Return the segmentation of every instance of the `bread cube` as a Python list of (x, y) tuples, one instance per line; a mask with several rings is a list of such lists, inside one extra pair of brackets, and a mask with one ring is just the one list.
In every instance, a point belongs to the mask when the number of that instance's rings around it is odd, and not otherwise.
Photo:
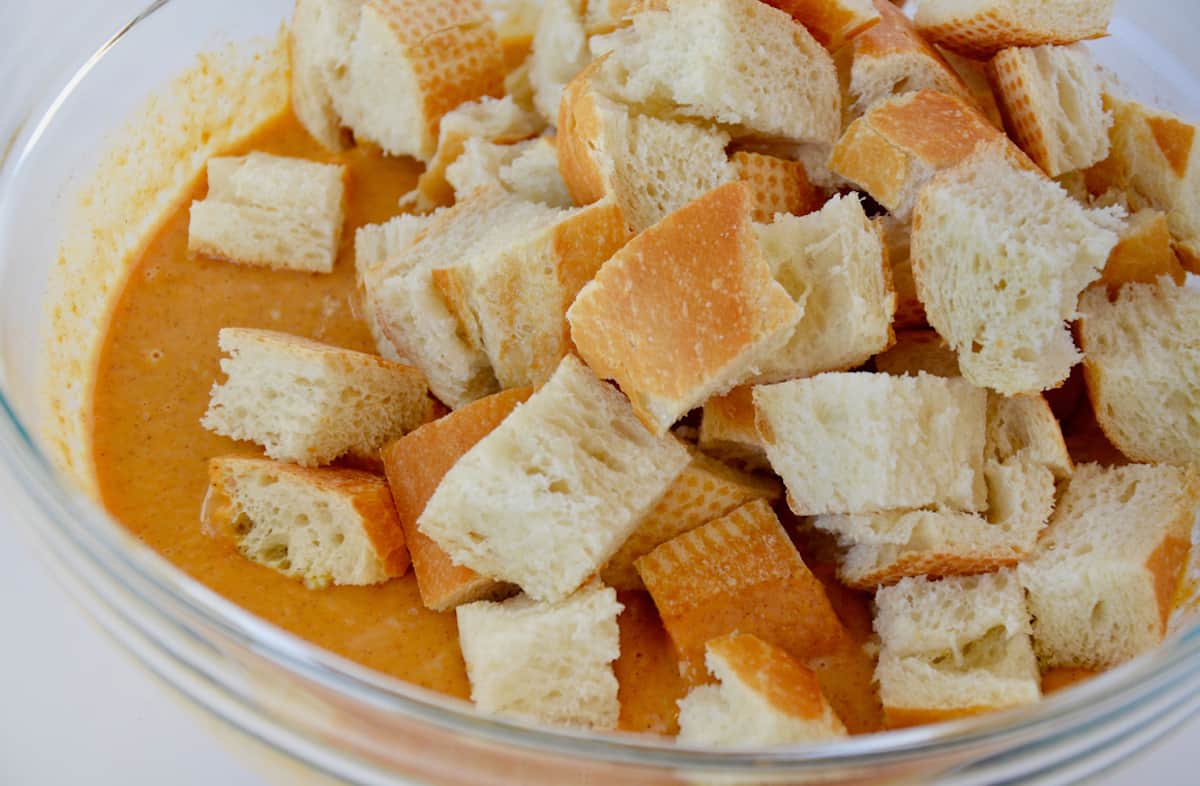
[(1200, 349), (1196, 339), (1200, 316), (1200, 291), (1162, 277), (1157, 284), (1126, 284), (1113, 302), (1103, 288), (1092, 289), (1081, 298), (1078, 335), (1085, 354), (1084, 375), (1098, 421), (1111, 442), (1127, 456), (1137, 461), (1200, 464)]
[(772, 274), (804, 312), (784, 347), (760, 362), (756, 382), (769, 383), (831, 371), (845, 371), (861, 365), (893, 343), (892, 321), (897, 299), (892, 290), (884, 243), (879, 225), (868, 219), (856, 194), (834, 197), (821, 210), (802, 217), (779, 215), (773, 223), (754, 227)]
[(787, 14), (755, 0), (667, 0), (633, 16), (629, 25), (592, 44), (595, 52), (611, 52), (603, 66), (618, 98), (629, 105), (662, 107), (679, 116), (696, 118), (734, 128), (738, 135), (796, 142), (833, 143), (840, 129), (840, 94), (833, 59), (809, 32)]
[(1005, 143), (1014, 158), (1023, 159), (1021, 152), (970, 103), (962, 97), (929, 90), (922, 90), (881, 101), (850, 125), (831, 151), (829, 166), (832, 171), (864, 189), (897, 220), (908, 222), (921, 189), (937, 172), (958, 165), (985, 142)]
[(680, 742), (692, 745), (731, 747), (771, 746), (828, 741), (846, 736), (846, 729), (822, 693), (816, 674), (783, 651), (752, 635), (735, 633), (708, 642), (706, 660), (709, 671), (720, 680), (719, 684), (695, 687), (680, 703)]
[(291, 106), (296, 117), (313, 138), (325, 148), (335, 151), (347, 148), (352, 140), (345, 132), (335, 104), (335, 97), (348, 91), (346, 71), (364, 0), (296, 0), (289, 32), (289, 49), (291, 69)]
[(543, 10), (534, 36), (529, 64), (529, 77), (533, 90), (534, 105), (548, 123), (557, 124), (565, 86), (593, 60), (589, 49), (585, 7), (593, 4), (584, 0), (543, 0)]
[(496, 174), (498, 180), (508, 190), (524, 199), (563, 209), (574, 207), (575, 203), (560, 173), (557, 146), (554, 137), (541, 137), (525, 146), (512, 160), (501, 165)]
[(1106, 158), (1109, 152), (1108, 130), (1113, 119), (1103, 108), (1101, 79), (1098, 67), (1085, 47), (1079, 44), (1068, 46), (1046, 46), (1010, 48), (999, 51), (989, 64), (990, 73), (1008, 128), (1019, 145), (1052, 178), (1067, 172), (1084, 169)]
[(851, 61), (849, 75), (849, 98), (853, 99), (846, 113), (851, 117), (857, 117), (879, 102), (898, 94), (928, 89), (971, 98), (968, 88), (939, 52), (932, 47), (917, 31), (908, 17), (888, 0), (874, 0), (873, 6), (880, 18), (880, 22), (853, 39), (843, 58), (848, 55)]
[(986, 59), (1000, 50), (1012, 47), (1031, 47), (1047, 44), (1067, 44), (1106, 35), (1114, 0), (1047, 0), (1031, 5), (1023, 0), (981, 0), (965, 4), (957, 0), (923, 0), (917, 9), (915, 20), (918, 30), (931, 41), (968, 57)]
[(311, 589), (331, 585), (373, 585), (405, 574), (411, 560), (386, 482), (377, 476), (353, 470), (331, 469), (308, 469), (263, 459), (230, 457), (212, 459), (209, 464), (209, 484), (200, 518), (207, 534), (229, 541), (245, 558), (285, 575), (303, 580)]
[(204, 200), (193, 202), (190, 212), (188, 252), (248, 265), (323, 273), (331, 272), (336, 261), (344, 219), (345, 167), (259, 153), (238, 157), (216, 157), (208, 161), (208, 192)]
[(638, 417), (656, 434), (663, 434), (681, 417), (714, 395), (724, 393), (754, 374), (759, 363), (784, 344), (802, 313), (784, 288), (774, 281), (755, 235), (746, 186), (735, 182), (719, 188), (674, 213), (639, 236), (614, 255), (579, 295), (567, 314), (573, 340), (581, 356), (604, 378), (615, 379), (631, 400)]
[(907, 578), (892, 587), (880, 589), (876, 595), (875, 629), (882, 643), (876, 672), (888, 727), (897, 728), (945, 720), (1036, 702), (1040, 697), (1040, 674), (1030, 639), (1030, 614), (1021, 585), (1014, 571), (1008, 569), (997, 573), (943, 579)]
[(482, 601), (457, 607), (460, 642), (471, 685), (471, 699), (482, 713), (504, 715), (543, 723), (595, 729), (615, 729), (619, 718), (618, 684), (612, 665), (620, 651), (617, 617), (623, 608), (612, 589), (593, 583), (554, 603), (539, 603), (524, 595), (501, 603)]
[(604, 89), (603, 57), (569, 82), (563, 95), (558, 122), (559, 159), (562, 175), (575, 201), (585, 205), (611, 196), (635, 232), (644, 230), (720, 185), (738, 178), (725, 153), (731, 137), (724, 131), (693, 122), (660, 117), (636, 111), (613, 99)]
[(987, 62), (962, 56), (943, 47), (935, 46), (935, 50), (941, 55), (967, 87), (970, 98), (994, 127), (1004, 131), (1004, 123), (998, 100), (988, 74)]
[(227, 328), (219, 332), (219, 347), (230, 356), (219, 363), (228, 380), (212, 388), (209, 407), (201, 422), (205, 428), (223, 436), (259, 443), (271, 458), (307, 466), (325, 465), (346, 454), (374, 457), (383, 445), (431, 419), (433, 411), (425, 380), (419, 371), (372, 355), (341, 349), (290, 335), (262, 330)]
[(943, 379), (925, 375), (914, 378), (862, 373), (830, 373), (811, 378), (754, 388), (754, 400), (770, 463), (784, 481), (792, 510), (801, 516), (834, 513), (869, 513), (938, 505), (963, 511), (979, 511), (987, 504), (983, 470), (986, 424), (986, 393), (960, 379)]
[(845, 644), (847, 634), (830, 603), (821, 582), (811, 573), (767, 502), (758, 499), (717, 520), (672, 539), (634, 563), (660, 614), (663, 622), (680, 656), (682, 673), (695, 684), (704, 680), (705, 644), (715, 638), (737, 632), (754, 635), (802, 660), (835, 652)]
[(392, 156), (408, 155), (428, 163), (436, 152), (442, 116), (465, 102), (503, 94), (504, 54), (492, 20), (480, 0), (368, 0), (364, 3), (346, 69), (348, 90), (335, 103), (346, 125), (353, 129), (356, 139), (374, 142)]
[(1170, 230), (1182, 263), (1191, 272), (1200, 274), (1200, 156), (1196, 148), (1196, 126), (1170, 114), (1108, 92), (1105, 96), (1105, 108), (1113, 113), (1113, 124), (1110, 133), (1110, 157), (1087, 174), (1088, 186), (1095, 194), (1112, 188), (1124, 193), (1131, 209), (1154, 208), (1166, 213)]
[(769, 469), (765, 448), (757, 430), (752, 385), (736, 387), (726, 394), (708, 399), (703, 408), (699, 440), (699, 449), (730, 464), (743, 466), (751, 470)]
[(1106, 286), (1111, 300), (1125, 283), (1136, 283), (1154, 284), (1161, 276), (1168, 276), (1177, 284), (1182, 285), (1186, 279), (1186, 273), (1172, 248), (1172, 241), (1166, 214), (1151, 208), (1144, 208), (1131, 215), (1119, 232), (1119, 241), (1111, 252), (1103, 270), (1100, 282)]
[(405, 363), (409, 362), (401, 351), (402, 343), (393, 342), (387, 331), (383, 310), (375, 300), (373, 287), (368, 287), (368, 282), (388, 260), (402, 255), (415, 244), (420, 235), (433, 222), (430, 216), (402, 214), (382, 224), (360, 226), (355, 235), (355, 264), (356, 282), (363, 304), (363, 317), (370, 331), (378, 353), (383, 357), (394, 362)]
[(516, 588), (477, 573), (469, 568), (455, 565), (447, 553), (419, 529), (418, 520), (426, 505), (447, 473), (462, 456), (496, 428), (517, 407), (529, 398), (532, 390), (525, 388), (505, 391), (482, 399), (446, 416), (423, 426), (385, 447), (382, 456), (400, 522), (404, 531), (423, 604), (434, 611), (447, 611), (463, 604), (481, 600), (497, 600), (514, 593)]
[(894, 331), (912, 331), (927, 327), (927, 320), (923, 305), (918, 297), (911, 262), (911, 223), (897, 220), (892, 216), (884, 216), (877, 220), (882, 230), (887, 261), (891, 272), (891, 284), (896, 296), (896, 311), (893, 321)]
[(737, 471), (694, 450), (689, 464), (639, 524), (637, 528), (600, 573), (605, 583), (619, 590), (643, 590), (644, 586), (635, 568), (635, 561), (669, 540), (729, 513), (754, 499), (777, 500), (782, 494), (781, 486), (773, 480)]
[(566, 597), (607, 563), (690, 461), (687, 451), (674, 437), (655, 438), (637, 420), (624, 396), (598, 379), (577, 359), (569, 355), (544, 386), (462, 457), (446, 475), (419, 518), (419, 528), (448, 552), (455, 563), (516, 584), (537, 600), (556, 601)]
[(957, 355), (934, 330), (906, 330), (897, 332), (895, 345), (875, 357), (874, 364), (878, 372), (899, 376), (904, 375), (917, 376), (922, 372), (939, 377), (950, 378), (961, 377)]
[(1158, 644), (1163, 636), (1191, 543), (1191, 531), (1200, 503), (1200, 478), (1195, 469), (1145, 465), (1106, 468), (1085, 463), (1076, 470), (1033, 557), (1020, 566), (1019, 573), (1034, 619), (1034, 647), (1043, 666), (1105, 669), (1128, 660)]
[(824, 195), (810, 183), (803, 163), (765, 154), (738, 150), (730, 159), (738, 180), (748, 184), (752, 206), (752, 219), (758, 223), (771, 223), (777, 214), (784, 213), (800, 216), (816, 211), (825, 203)]
[(930, 323), (958, 353), (961, 371), (970, 382), (1006, 395), (1038, 392), (1060, 385), (1080, 358), (1065, 323), (1076, 318), (1079, 293), (1097, 277), (1117, 239), (1119, 212), (1085, 209), (1055, 183), (1012, 163), (1005, 145), (987, 145), (955, 168), (942, 173), (922, 191), (914, 216), (912, 250), (914, 277)]

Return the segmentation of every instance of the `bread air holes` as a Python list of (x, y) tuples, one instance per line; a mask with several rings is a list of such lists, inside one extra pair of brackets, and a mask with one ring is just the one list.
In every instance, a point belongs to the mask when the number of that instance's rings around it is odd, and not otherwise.
[(254, 526), (253, 520), (244, 512), (240, 512), (233, 521), (233, 531), (237, 536), (242, 537), (247, 536)]
[(1093, 628), (1103, 626), (1108, 623), (1108, 608), (1105, 601), (1101, 600), (1093, 604), (1090, 615), (1090, 623)]

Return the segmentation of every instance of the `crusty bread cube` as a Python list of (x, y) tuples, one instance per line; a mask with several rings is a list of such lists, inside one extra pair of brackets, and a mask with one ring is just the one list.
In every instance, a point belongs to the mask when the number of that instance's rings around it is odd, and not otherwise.
[(819, 209), (825, 203), (824, 194), (810, 183), (803, 163), (774, 156), (747, 151), (738, 151), (731, 156), (730, 160), (737, 178), (748, 185), (752, 204), (752, 219), (758, 223), (771, 223), (777, 214), (784, 213), (802, 216)]
[(1034, 645), (1040, 661), (1047, 667), (1108, 668), (1130, 659), (1158, 644), (1162, 639), (1191, 542), (1190, 534), (1200, 503), (1200, 478), (1194, 468), (1142, 465), (1106, 468), (1091, 463), (1078, 466), (1034, 555), (1018, 569), (1034, 619)]
[(1020, 583), (1012, 569), (986, 575), (948, 578), (937, 581), (912, 577), (877, 592), (875, 626), (882, 643), (876, 672), (888, 727), (897, 728), (949, 719), (1036, 702), (1040, 697), (1040, 680), (1037, 661), (1030, 641), (1030, 615)]
[(989, 70), (1009, 132), (1026, 153), (1051, 177), (1086, 168), (1106, 158), (1109, 152), (1108, 130), (1113, 118), (1104, 110), (1099, 70), (1087, 49), (1082, 44), (1070, 45), (1008, 48), (998, 52), (989, 64)]
[(881, 12), (877, 10), (870, 0), (764, 0), (769, 4), (787, 13), (800, 23), (823, 45), (831, 51), (836, 51), (849, 41), (864, 32), (875, 28), (880, 22)]
[(1065, 323), (1075, 318), (1079, 294), (1097, 277), (1117, 239), (1118, 212), (1085, 209), (1054, 182), (1012, 163), (1005, 144), (986, 145), (958, 166), (937, 176), (921, 193), (914, 216), (912, 246), (914, 278), (930, 323), (958, 353), (961, 370), (968, 380), (1006, 395), (1035, 392), (1059, 386), (1080, 358)]
[(1011, 47), (1031, 47), (1046, 44), (1067, 44), (1106, 35), (1114, 0), (970, 0), (920, 0), (914, 20), (921, 33), (933, 42), (969, 57), (986, 59), (1000, 50)]
[(375, 302), (373, 287), (368, 287), (368, 280), (389, 259), (401, 256), (412, 246), (433, 220), (430, 216), (402, 214), (382, 224), (366, 225), (357, 229), (355, 236), (355, 263), (356, 285), (363, 302), (363, 316), (372, 336), (379, 354), (387, 360), (404, 363), (409, 362), (397, 344), (391, 340), (386, 329), (383, 309)]
[(470, 208), (477, 202), (491, 202), (492, 196), (477, 194), (460, 203), (466, 220), (445, 225), (444, 232), (475, 233), (475, 243), (460, 258), (440, 260), (432, 273), (433, 284), (457, 319), (460, 333), (485, 352), (501, 387), (538, 386), (545, 382), (571, 347), (565, 313), (580, 290), (630, 236), (619, 209), (608, 200), (571, 211), (523, 202), (519, 197), (508, 195), (476, 211)]
[(533, 391), (527, 388), (508, 390), (482, 399), (419, 428), (384, 448), (382, 457), (399, 519), (404, 531), (423, 604), (434, 611), (447, 611), (462, 604), (482, 600), (497, 600), (515, 592), (515, 587), (479, 574), (469, 568), (455, 565), (447, 553), (419, 529), (417, 522), (426, 505), (446, 474), (463, 455), (489, 434), (518, 406), (527, 400)]
[(271, 458), (307, 466), (325, 465), (344, 455), (375, 456), (383, 445), (431, 419), (433, 411), (425, 380), (418, 370), (371, 355), (341, 349), (290, 335), (262, 330), (226, 328), (219, 332), (219, 348), (230, 356), (219, 363), (227, 381), (214, 385), (202, 426), (220, 435), (260, 443)]
[(716, 187), (738, 177), (725, 152), (731, 137), (724, 131), (693, 122), (673, 120), (635, 111), (610, 97), (603, 86), (602, 58), (570, 81), (563, 95), (558, 123), (559, 164), (563, 178), (576, 202), (585, 205), (611, 196), (621, 208), (633, 231), (642, 231)]
[(706, 453), (728, 463), (743, 466), (751, 470), (770, 469), (764, 447), (756, 425), (756, 413), (753, 401), (753, 386), (746, 385), (735, 388), (726, 394), (709, 399), (703, 407), (698, 446)]
[(544, 0), (542, 13), (534, 37), (530, 61), (529, 77), (533, 90), (534, 104), (546, 121), (552, 124), (557, 123), (565, 86), (592, 61), (586, 28), (585, 7), (591, 4), (582, 0)]
[(209, 535), (227, 540), (246, 558), (290, 577), (301, 579), (311, 588), (339, 585), (372, 585), (403, 575), (411, 561), (386, 482), (377, 476), (355, 470), (333, 469), (309, 469), (257, 458), (227, 457), (209, 461), (209, 484), (201, 514), (203, 527)]
[(445, 114), (441, 120), (436, 151), (418, 181), (415, 191), (411, 193), (415, 208), (421, 212), (428, 212), (438, 207), (451, 205), (454, 201), (454, 189), (447, 179), (447, 168), (461, 156), (467, 141), (473, 139), (508, 145), (533, 137), (545, 129), (545, 123), (541, 117), (522, 108), (510, 97), (500, 99), (485, 97), (461, 105)]
[(664, 0), (633, 16), (629, 25), (593, 42), (594, 52), (611, 52), (602, 67), (618, 98), (631, 105), (662, 107), (677, 115), (715, 122), (734, 128), (737, 135), (796, 142), (833, 143), (840, 129), (840, 95), (833, 59), (802, 25), (791, 19), (789, 15), (756, 0)]
[(680, 742), (692, 745), (729, 747), (785, 745), (832, 740), (846, 736), (846, 729), (822, 693), (817, 675), (785, 652), (750, 634), (734, 633), (708, 642), (706, 660), (709, 671), (720, 680), (719, 684), (695, 687), (680, 703)]
[(1085, 354), (1084, 373), (1096, 417), (1108, 438), (1127, 456), (1138, 461), (1200, 464), (1200, 347), (1196, 337), (1200, 319), (1200, 289), (1177, 285), (1164, 276), (1155, 284), (1126, 284), (1112, 303), (1103, 287), (1092, 289), (1081, 298), (1078, 335)]
[(1134, 211), (1150, 206), (1166, 213), (1170, 229), (1182, 262), (1191, 272), (1200, 274), (1200, 155), (1197, 151), (1195, 126), (1170, 113), (1147, 106), (1111, 93), (1105, 93), (1105, 107), (1114, 114), (1110, 135), (1111, 150), (1109, 158), (1087, 174), (1089, 188), (1097, 194), (1113, 189), (1123, 192)]
[(961, 97), (929, 90), (922, 90), (881, 101), (850, 125), (834, 147), (829, 162), (832, 171), (861, 187), (898, 220), (907, 221), (925, 184), (938, 172), (960, 163), (984, 143), (995, 141), (1008, 144), (1014, 157), (1024, 157), (971, 103)]
[(922, 374), (916, 378), (864, 373), (830, 373), (753, 389), (759, 427), (772, 466), (784, 481), (792, 510), (801, 516), (828, 513), (865, 513), (939, 505), (965, 511), (978, 511), (987, 503), (983, 469), (986, 425), (986, 393), (960, 379), (944, 379)]
[(568, 313), (572, 338), (580, 354), (601, 377), (615, 379), (631, 400), (638, 417), (656, 434), (663, 434), (681, 417), (713, 395), (726, 392), (755, 373), (759, 362), (783, 345), (802, 313), (784, 288), (773, 279), (755, 234), (747, 188), (739, 182), (719, 187), (667, 217), (619, 250), (581, 291)]
[(968, 513), (949, 510), (906, 510), (867, 514), (817, 516), (813, 526), (836, 535), (847, 552), (839, 563), (838, 576), (849, 587), (868, 590), (898, 582), (905, 577), (971, 575), (1014, 566), (1034, 552), (1039, 535), (1048, 524), (1055, 502), (1054, 475), (1047, 468), (1031, 460), (1015, 459), (1002, 462), (990, 460), (984, 465), (988, 488), (987, 514)]
[(491, 19), (481, 0), (367, 0), (363, 7), (346, 70), (348, 90), (335, 103), (346, 125), (353, 129), (357, 139), (374, 142), (391, 155), (408, 155), (428, 163), (436, 153), (441, 117), (464, 102), (502, 94), (505, 71), (503, 50)]
[(466, 199), (479, 188), (501, 188), (525, 201), (563, 209), (576, 206), (559, 172), (557, 148), (553, 138), (540, 137), (536, 139), (512, 144), (496, 144), (477, 138), (467, 139), (461, 154), (446, 170), (446, 178), (459, 200)]
[(1163, 212), (1150, 208), (1144, 208), (1131, 215), (1119, 231), (1119, 240), (1111, 252), (1103, 270), (1100, 281), (1107, 287), (1110, 297), (1115, 297), (1125, 283), (1142, 283), (1153, 284), (1162, 276), (1168, 276), (1177, 284), (1182, 285), (1186, 279), (1186, 273), (1173, 250), (1167, 217)]
[(875, 357), (874, 362), (877, 371), (885, 374), (916, 376), (922, 372), (941, 377), (951, 378), (961, 376), (957, 355), (946, 343), (944, 339), (933, 330), (907, 330), (896, 332), (896, 343), (886, 351)]
[(893, 342), (892, 319), (897, 305), (880, 225), (868, 219), (857, 194), (835, 196), (819, 211), (800, 217), (780, 214), (772, 224), (755, 226), (759, 242), (773, 276), (804, 312), (784, 347), (760, 362), (756, 382), (765, 383), (855, 368), (887, 348)]
[(656, 438), (639, 423), (625, 397), (595, 377), (576, 357), (567, 356), (549, 382), (462, 457), (446, 475), (419, 519), (419, 528), (450, 554), (455, 563), (519, 585), (534, 599), (550, 601), (564, 599), (611, 558), (689, 462), (688, 451), (673, 437)]
[(636, 562), (636, 567), (681, 658), (681, 670), (692, 683), (704, 681), (705, 644), (712, 639), (735, 632), (754, 635), (802, 660), (838, 651), (848, 636), (834, 611), (820, 581), (811, 573), (767, 502), (758, 499), (717, 520), (672, 539)]
[(690, 462), (601, 572), (601, 577), (607, 585), (619, 590), (643, 590), (644, 586), (635, 568), (635, 561), (667, 541), (723, 516), (755, 499), (774, 501), (781, 497), (782, 489), (776, 481), (735, 470), (693, 449)]
[(620, 651), (617, 617), (623, 608), (612, 589), (593, 583), (554, 603), (539, 603), (524, 595), (501, 603), (481, 601), (456, 608), (460, 642), (471, 685), (471, 699), (482, 713), (506, 715), (546, 723), (597, 729), (615, 729), (619, 718), (618, 684), (612, 665)]
[(888, 265), (891, 271), (891, 282), (896, 298), (896, 312), (893, 322), (893, 328), (897, 331), (913, 331), (918, 328), (927, 327), (927, 320), (923, 306), (917, 294), (911, 261), (911, 223), (888, 215), (878, 220), (882, 230)]
[(998, 101), (988, 73), (988, 62), (965, 57), (942, 47), (934, 47), (952, 68), (967, 88), (970, 96), (975, 104), (994, 127), (1003, 131), (1004, 124)]
[(928, 89), (970, 98), (970, 91), (942, 56), (917, 32), (909, 18), (887, 0), (873, 0), (881, 21), (855, 38), (847, 48), (846, 56), (851, 58), (848, 92), (852, 102), (845, 108), (849, 117), (857, 117), (879, 102), (894, 95)]
[(504, 62), (510, 68), (526, 60), (530, 53), (533, 39), (543, 8), (543, 0), (483, 0), (485, 8), (489, 11), (495, 26), (504, 54)]
[(208, 160), (208, 192), (204, 200), (192, 202), (188, 234), (189, 252), (249, 265), (324, 273), (332, 272), (337, 256), (344, 218), (345, 167), (259, 153), (241, 157), (219, 157)]
[(296, 0), (289, 32), (289, 50), (291, 69), (291, 104), (296, 117), (314, 139), (327, 149), (337, 151), (348, 147), (350, 140), (342, 127), (342, 122), (335, 106), (335, 96), (347, 90), (345, 73), (354, 36), (358, 28), (361, 10), (365, 0)]

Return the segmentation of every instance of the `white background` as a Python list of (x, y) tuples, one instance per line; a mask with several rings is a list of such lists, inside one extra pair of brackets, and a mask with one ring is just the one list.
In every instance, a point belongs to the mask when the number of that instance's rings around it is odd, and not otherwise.
[[(4, 501), (0, 500), (0, 733), (0, 783), (4, 786), (165, 786), (262, 786), (267, 782), (218, 744), (196, 714), (124, 655), (75, 608), (33, 555), (28, 532), (19, 529)], [(1110, 777), (1092, 781), (1090, 786), (1192, 786), (1200, 781), (1194, 759), (1200, 736), (1200, 718), (1146, 754), (1126, 764)]]

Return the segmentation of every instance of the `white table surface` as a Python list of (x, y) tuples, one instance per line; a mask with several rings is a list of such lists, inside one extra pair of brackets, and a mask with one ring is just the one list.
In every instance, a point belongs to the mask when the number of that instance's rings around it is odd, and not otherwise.
[[(193, 712), (116, 648), (68, 599), (33, 555), (28, 533), (18, 530), (4, 500), (0, 502), (0, 663), (0, 782), (4, 786), (50, 786), (84, 784), (95, 786), (264, 786), (265, 781), (218, 744)], [(1194, 786), (1200, 779), (1192, 762), (1200, 734), (1199, 718), (1150, 751), (1128, 763), (1109, 777), (1091, 781), (1091, 786)]]

